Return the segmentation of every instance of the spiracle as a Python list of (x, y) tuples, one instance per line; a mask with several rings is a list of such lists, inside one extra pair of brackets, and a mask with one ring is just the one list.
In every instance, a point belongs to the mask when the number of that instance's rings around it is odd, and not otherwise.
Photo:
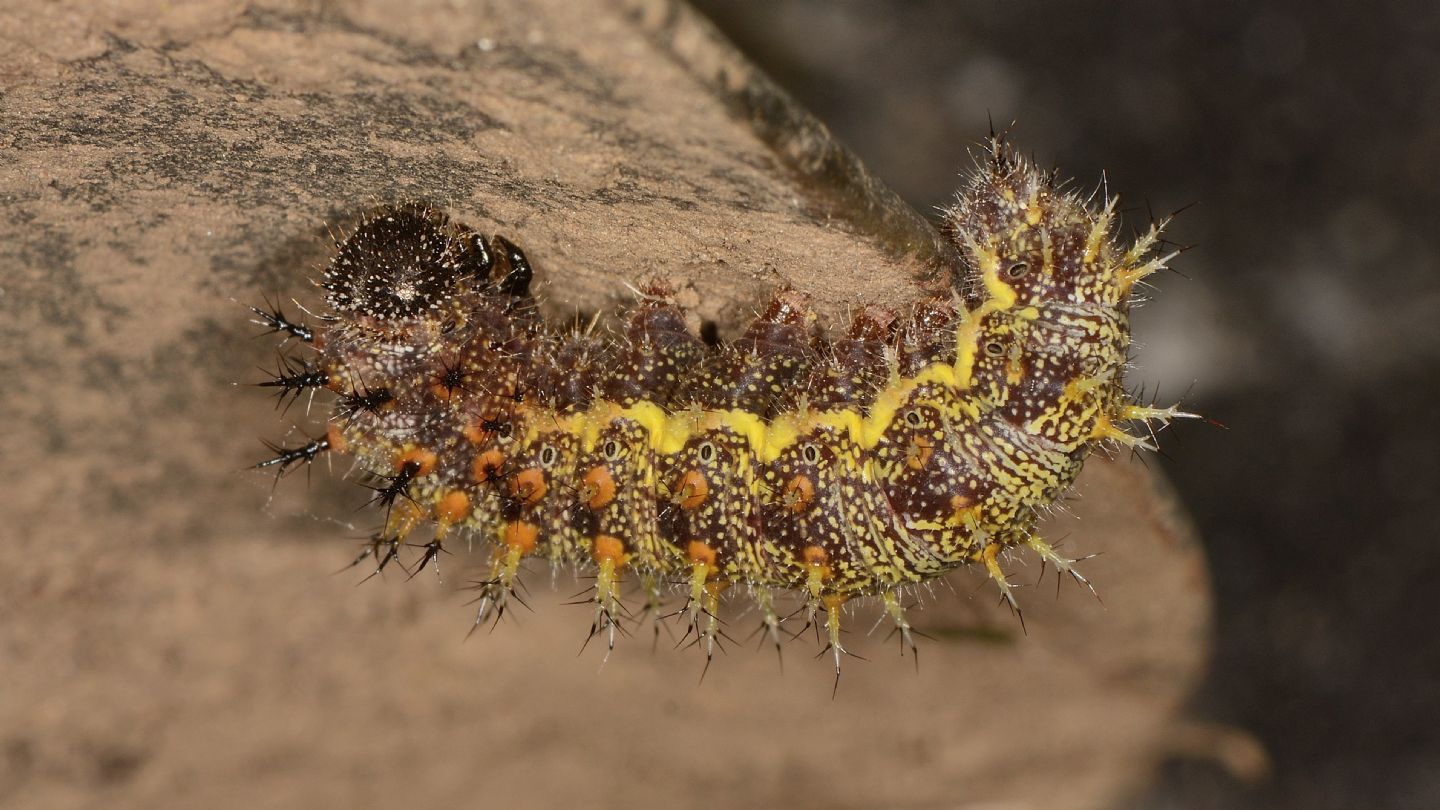
[(513, 601), (525, 560), (580, 567), (593, 574), (591, 634), (611, 649), (627, 615), (621, 583), (634, 581), (656, 614), (668, 603), (709, 659), (720, 638), (719, 601), (728, 590), (749, 594), (772, 641), (781, 640), (779, 598), (794, 593), (806, 622), (824, 626), (839, 676), (843, 606), (861, 597), (878, 597), (908, 647), (914, 644), (902, 597), (907, 590), (960, 566), (980, 565), (1018, 612), (1002, 560), (1022, 547), (1088, 586), (1073, 565), (1035, 532), (1036, 519), (1071, 487), (1087, 456), (1099, 446), (1152, 448), (1153, 428), (1130, 433), (1126, 425), (1162, 425), (1191, 413), (1137, 403), (1123, 388), (1130, 340), (1128, 313), (1134, 287), (1175, 255), (1155, 256), (1162, 222), (1125, 247), (1115, 241), (1115, 198), (1096, 210), (994, 140), (944, 219), (976, 291), (968, 306), (949, 300), (924, 300), (905, 313), (862, 306), (847, 328), (828, 340), (802, 294), (781, 289), (737, 341), (710, 347), (686, 328), (684, 314), (660, 283), (644, 289), (613, 336), (546, 325), (530, 289), (533, 272), (523, 250), (499, 235), (488, 239), (422, 204), (387, 207), (366, 218), (340, 243), (321, 280), (329, 310), (312, 327), (275, 310), (257, 310), (261, 323), (307, 354), (285, 359), (272, 385), (283, 398), (333, 391), (325, 434), (258, 464), (284, 474), (330, 451), (354, 456), (384, 523), (357, 561), (380, 571), (418, 547), (410, 573), (435, 565), (457, 534), (481, 539), (494, 551), (487, 576), (478, 583), (477, 625), (500, 618)]

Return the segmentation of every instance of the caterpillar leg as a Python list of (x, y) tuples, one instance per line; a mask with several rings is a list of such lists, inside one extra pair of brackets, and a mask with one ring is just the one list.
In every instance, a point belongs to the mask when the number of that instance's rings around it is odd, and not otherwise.
[[(384, 530), (373, 537), (369, 545), (348, 567), (353, 567), (372, 556), (377, 559), (376, 569), (360, 581), (363, 583), (382, 573), (390, 563), (398, 560), (400, 548), (419, 523), (422, 516), (418, 507), (411, 501), (407, 500), (402, 502), (388, 513)], [(398, 563), (403, 569), (404, 563)]]
[(706, 559), (698, 559), (691, 564), (690, 591), (686, 606), (682, 609), (687, 619), (687, 629), (679, 644), (683, 644), (693, 634), (695, 638), (691, 645), (701, 647), (705, 653), (707, 671), (720, 634), (718, 614), (720, 594), (729, 586), (728, 582), (709, 579), (713, 568)]
[(898, 632), (901, 638), (901, 652), (902, 658), (906, 647), (910, 649), (918, 668), (918, 649), (914, 640), (914, 631), (905, 613), (905, 607), (901, 604), (899, 590), (891, 588), (883, 593), (883, 602), (886, 613), (891, 619), (894, 625), (893, 634)]
[(419, 547), (422, 551), (421, 558), (410, 572), (407, 579), (412, 579), (416, 576), (428, 565), (433, 565), (437, 580), (444, 584), (439, 565), (439, 554), (444, 553), (450, 553), (444, 548), (445, 526), (437, 529), (435, 536), (430, 541)]
[(473, 588), (480, 593), (474, 602), (478, 605), (475, 619), (467, 637), (489, 619), (493, 625), (499, 622), (512, 599), (523, 606), (524, 602), (515, 592), (519, 584), (518, 573), (524, 557), (535, 549), (539, 527), (523, 521), (513, 521), (504, 525), (500, 533), (501, 542), (492, 560), (490, 576), (485, 580), (473, 583)]
[(595, 538), (593, 545), (593, 555), (598, 565), (593, 601), (595, 611), (591, 629), (585, 643), (598, 636), (605, 636), (607, 648), (602, 665), (613, 651), (623, 609), (620, 599), (620, 570), (627, 558), (622, 541), (613, 537), (602, 535)]
[(384, 569), (393, 561), (398, 559), (399, 549), (402, 544), (402, 538), (398, 536), (387, 536), (380, 534), (373, 539), (370, 547), (365, 550), (353, 561), (349, 567), (353, 567), (372, 555), (377, 561), (375, 569), (363, 579), (361, 583), (383, 573)]
[(261, 469), (274, 468), (276, 484), (283, 477), (302, 464), (308, 469), (319, 455), (332, 449), (332, 442), (327, 435), (290, 449), (280, 444), (264, 441), (265, 445), (275, 455), (268, 459), (252, 466), (252, 469)]
[(267, 334), (283, 333), (285, 336), (280, 345), (284, 346), (292, 339), (307, 343), (314, 343), (315, 331), (301, 319), (291, 319), (278, 304), (273, 304), (266, 298), (266, 308), (248, 307), (260, 318), (251, 322), (268, 329)]
[(428, 564), (433, 565), (438, 580), (443, 583), (439, 565), (439, 554), (448, 552), (444, 547), (444, 542), (452, 526), (468, 517), (470, 513), (470, 497), (462, 490), (457, 489), (449, 492), (439, 498), (434, 508), (436, 527), (433, 539), (422, 547), (422, 557), (410, 575), (412, 579)]
[(1163, 425), (1167, 425), (1175, 419), (1184, 418), (1201, 419), (1199, 414), (1181, 411), (1178, 404), (1162, 408), (1130, 404), (1123, 407), (1120, 417), (1124, 421), (1156, 421)]
[(652, 645), (652, 654), (658, 645), (661, 623), (665, 615), (663, 611), (664, 596), (661, 590), (661, 579), (656, 573), (647, 571), (640, 576), (642, 588), (646, 598), (646, 603), (641, 615), (650, 617), (653, 632)]
[(1025, 626), (1023, 612), (1013, 594), (1013, 588), (998, 562), (998, 555), (1002, 549), (999, 543), (991, 542), (986, 545), (982, 552), (982, 559), (990, 579), (995, 582), (1003, 597), (1019, 620), (1022, 628), (1022, 633), (1027, 632)]
[(769, 638), (776, 650), (780, 665), (783, 671), (783, 657), (781, 645), (780, 626), (781, 620), (774, 607), (773, 592), (767, 589), (756, 589), (755, 594), (757, 608), (761, 616), (761, 624), (758, 629), (764, 632), (761, 643), (764, 644), (764, 638)]
[(1130, 433), (1116, 424), (1109, 416), (1102, 414), (1097, 420), (1091, 435), (1093, 440), (1101, 442), (1112, 441), (1131, 450), (1142, 450), (1157, 451), (1157, 447), (1151, 440), (1144, 436), (1138, 436)]
[[(360, 553), (349, 563), (333, 573), (337, 574), (352, 569), (368, 559), (373, 558), (381, 561), (378, 569), (369, 576), (373, 576), (391, 560), (395, 558), (395, 553), (398, 546), (392, 539), (387, 537), (381, 532), (376, 532), (366, 541)], [(381, 550), (385, 550), (383, 560)]]
[[(1162, 426), (1169, 425), (1174, 419), (1189, 418), (1202, 418), (1197, 414), (1181, 411), (1178, 404), (1162, 408), (1132, 404), (1123, 406), (1114, 417), (1103, 415), (1098, 419), (1092, 435), (1099, 440), (1113, 440), (1128, 448), (1157, 451), (1158, 447), (1155, 439), (1156, 429), (1152, 422)], [(1128, 432), (1115, 423), (1118, 422), (1140, 422), (1148, 436), (1137, 436)]]
[(1074, 568), (1074, 564), (1079, 560), (1068, 558), (1058, 553), (1056, 549), (1037, 535), (1031, 535), (1025, 542), (1027, 547), (1034, 551), (1041, 559), (1043, 564), (1049, 564), (1054, 566), (1059, 574), (1057, 581), (1057, 595), (1060, 580), (1067, 574), (1080, 585), (1089, 590), (1098, 600), (1099, 596), (1091, 582)]
[(1151, 445), (1158, 445), (1157, 433), (1160, 427), (1168, 426), (1171, 422), (1177, 419), (1201, 419), (1201, 415), (1180, 410), (1179, 403), (1163, 408), (1133, 404), (1123, 407), (1120, 416), (1121, 420), (1140, 422), (1143, 428), (1149, 435)]
[(823, 593), (826, 581), (831, 577), (831, 568), (826, 564), (827, 556), (820, 546), (808, 546), (804, 552), (806, 579), (805, 587), (808, 595), (804, 608), (806, 620), (804, 626), (792, 637), (797, 637), (813, 626), (819, 628), (818, 616), (825, 606)]
[(302, 396), (308, 394), (306, 413), (308, 414), (313, 403), (315, 393), (329, 384), (329, 372), (308, 363), (280, 354), (277, 361), (278, 367), (269, 379), (256, 384), (259, 387), (276, 389), (277, 409), (283, 408), (285, 412)]
[(838, 594), (828, 594), (821, 598), (825, 613), (825, 624), (828, 640), (826, 647), (822, 649), (820, 655), (830, 651), (833, 657), (835, 670), (835, 682), (832, 691), (832, 699), (838, 690), (841, 668), (841, 662), (842, 656), (861, 658), (846, 650), (841, 641), (841, 621), (842, 609), (849, 597)]

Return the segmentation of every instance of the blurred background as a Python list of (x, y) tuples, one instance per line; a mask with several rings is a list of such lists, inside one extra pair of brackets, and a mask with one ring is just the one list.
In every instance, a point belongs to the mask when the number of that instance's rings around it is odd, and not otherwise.
[(1174, 2), (699, 0), (698, 7), (921, 211), (945, 205), (989, 118), (1022, 150), (1092, 189), (1102, 176), (1122, 195), (1131, 227), (1184, 207), (1169, 236), (1193, 247), (1156, 284), (1160, 293), (1137, 314), (1138, 371), (1132, 379), (1167, 402), (1177, 398), (1227, 426), (1187, 425), (1165, 436), (1163, 466), (1199, 523), (1216, 580), (1218, 640), (1211, 673), (1193, 704), (1197, 716), (1254, 732), (1274, 759), (1270, 779), (1247, 786), (1208, 762), (1176, 760), (1135, 807), (1440, 807), (1440, 647), (1434, 631), (1440, 564), (1433, 495), (1440, 478), (1433, 428), (1440, 378), (1440, 255), (1434, 238), (1440, 182), (1440, 5), (1424, 0), (1381, 2)]

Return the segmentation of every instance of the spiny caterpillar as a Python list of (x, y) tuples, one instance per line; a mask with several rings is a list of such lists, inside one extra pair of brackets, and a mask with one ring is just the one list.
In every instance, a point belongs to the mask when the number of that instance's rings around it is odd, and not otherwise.
[(295, 447), (271, 446), (276, 455), (256, 466), (284, 473), (333, 451), (355, 456), (385, 520), (355, 564), (371, 558), (379, 574), (409, 545), (420, 549), (410, 576), (438, 560), (457, 534), (484, 540), (494, 551), (487, 578), (480, 582), (475, 626), (504, 615), (530, 558), (579, 567), (593, 574), (591, 638), (602, 635), (610, 649), (627, 613), (621, 583), (638, 582), (647, 609), (657, 612), (678, 591), (686, 634), (710, 656), (720, 638), (719, 601), (732, 588), (751, 595), (768, 636), (779, 646), (782, 620), (777, 595), (798, 594), (807, 626), (824, 624), (839, 676), (842, 608), (857, 598), (878, 596), (906, 646), (915, 647), (902, 596), (957, 566), (979, 564), (1018, 611), (1001, 559), (1021, 546), (1088, 587), (1072, 563), (1033, 531), (1038, 516), (1068, 491), (1087, 456), (1098, 446), (1153, 447), (1123, 424), (1168, 424), (1187, 413), (1135, 403), (1121, 385), (1129, 347), (1128, 310), (1134, 286), (1175, 256), (1152, 257), (1163, 222), (1124, 248), (1114, 241), (1115, 198), (1097, 212), (993, 139), (989, 154), (961, 192), (945, 223), (966, 261), (969, 307), (949, 300), (926, 300), (904, 314), (862, 307), (843, 336), (827, 342), (801, 294), (783, 289), (735, 342), (711, 348), (690, 332), (668, 289), (652, 284), (624, 316), (624, 329), (608, 340), (588, 329), (549, 330), (530, 292), (532, 269), (521, 249), (499, 235), (489, 240), (426, 206), (409, 204), (381, 209), (341, 241), (321, 280), (330, 312), (313, 329), (278, 310), (256, 310), (264, 326), (311, 350), (305, 361), (285, 359), (271, 385), (285, 400), (328, 388), (336, 397), (322, 436)]

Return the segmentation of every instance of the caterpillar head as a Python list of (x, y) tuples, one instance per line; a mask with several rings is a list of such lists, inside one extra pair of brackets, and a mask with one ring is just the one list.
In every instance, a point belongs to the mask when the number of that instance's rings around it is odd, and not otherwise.
[(363, 222), (341, 245), (323, 274), (321, 285), (326, 291), (328, 304), (339, 316), (378, 326), (439, 311), (458, 294), (463, 280), (475, 275), (473, 252), (446, 229), (447, 217), (422, 205), (413, 204), (387, 209)]

